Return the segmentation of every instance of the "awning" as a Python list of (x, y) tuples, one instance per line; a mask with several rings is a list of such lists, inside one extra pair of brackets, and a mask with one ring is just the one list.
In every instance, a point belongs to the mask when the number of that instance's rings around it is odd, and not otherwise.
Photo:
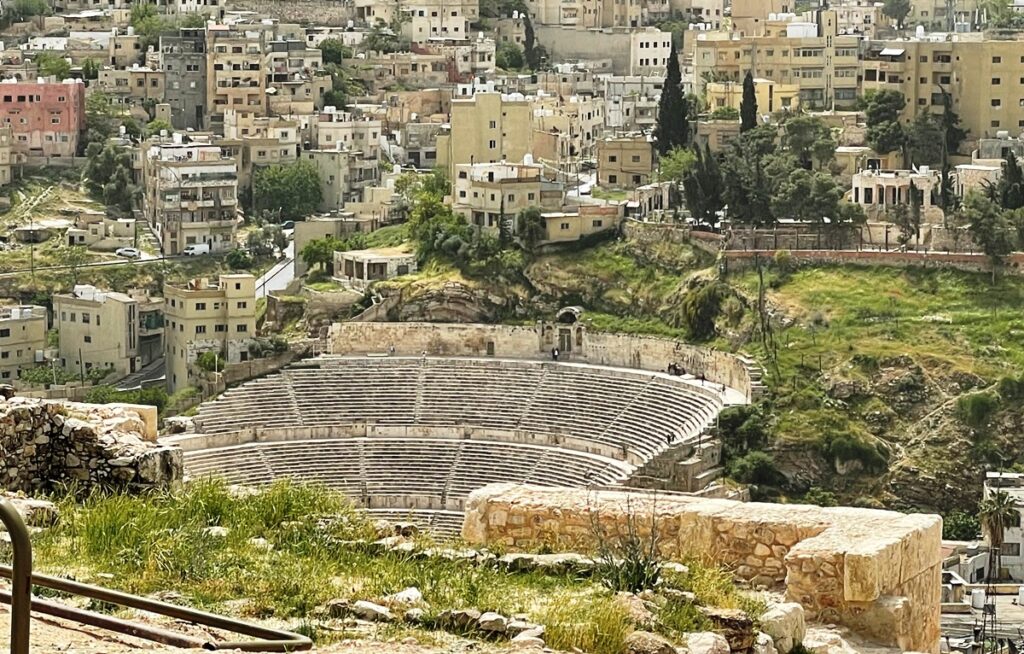
[(881, 57), (882, 56), (899, 56), (904, 54), (905, 50), (901, 48), (885, 48), (879, 53)]

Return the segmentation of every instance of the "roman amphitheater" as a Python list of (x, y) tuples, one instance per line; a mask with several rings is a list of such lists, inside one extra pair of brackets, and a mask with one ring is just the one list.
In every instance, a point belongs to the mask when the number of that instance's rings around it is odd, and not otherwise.
[[(196, 432), (171, 439), (183, 448), (186, 470), (192, 478), (216, 473), (237, 484), (262, 485), (284, 476), (314, 481), (345, 491), (359, 506), (383, 517), (410, 518), (448, 536), (461, 530), (464, 501), (471, 491), (493, 482), (515, 482), (564, 487), (592, 487), (672, 481), (649, 478), (661, 456), (692, 459), (684, 489), (722, 496), (726, 490), (714, 482), (719, 473), (716, 445), (699, 441), (724, 404), (746, 401), (744, 392), (693, 377), (589, 363), (585, 357), (540, 361), (543, 333), (523, 350), (514, 328), (397, 327), (337, 325), (331, 339), (332, 352), (230, 390), (217, 400), (201, 406), (195, 419)], [(495, 354), (489, 357), (467, 349), (476, 343)], [(663, 371), (667, 365), (659, 360), (650, 363)]]
[(718, 481), (720, 447), (707, 433), (723, 406), (751, 401), (761, 393), (760, 369), (746, 358), (666, 339), (588, 332), (574, 311), (562, 311), (554, 321), (525, 326), (406, 323), (341, 323), (331, 326), (325, 354), (243, 384), (200, 406), (190, 431), (163, 438), (161, 444), (181, 447), (186, 477), (220, 476), (241, 485), (264, 485), (285, 477), (318, 482), (345, 492), (360, 507), (378, 517), (415, 521), (442, 535), (461, 535), (467, 543), (525, 550), (551, 546), (564, 550), (587, 546), (595, 519), (621, 531), (631, 510), (651, 515), (663, 537), (659, 545), (667, 556), (703, 557), (731, 568), (737, 577), (780, 588), (815, 620), (846, 625), (874, 640), (907, 651), (938, 651), (941, 575), (940, 518), (860, 509), (748, 504)]

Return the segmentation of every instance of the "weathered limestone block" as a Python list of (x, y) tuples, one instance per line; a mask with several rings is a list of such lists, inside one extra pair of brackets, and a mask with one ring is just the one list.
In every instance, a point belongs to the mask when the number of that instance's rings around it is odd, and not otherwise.
[(469, 495), (462, 537), (472, 544), (499, 543), (522, 551), (543, 546), (589, 550), (595, 545), (594, 523), (599, 525), (604, 538), (622, 537), (631, 521), (643, 532), (657, 531), (662, 555), (695, 557), (734, 567), (736, 575), (759, 585), (785, 584), (787, 598), (801, 605), (810, 618), (846, 625), (881, 643), (915, 651), (938, 652), (939, 623), (941, 519), (937, 516), (901, 514), (867, 509), (745, 503), (686, 496), (657, 496), (641, 492), (600, 491), (542, 488), (510, 484), (492, 484)]

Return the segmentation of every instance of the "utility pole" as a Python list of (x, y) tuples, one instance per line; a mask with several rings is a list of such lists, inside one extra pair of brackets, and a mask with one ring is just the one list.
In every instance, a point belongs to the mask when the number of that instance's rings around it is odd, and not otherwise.
[(84, 365), (82, 355), (82, 348), (79, 348), (79, 356), (80, 378), (80, 383), (84, 386)]

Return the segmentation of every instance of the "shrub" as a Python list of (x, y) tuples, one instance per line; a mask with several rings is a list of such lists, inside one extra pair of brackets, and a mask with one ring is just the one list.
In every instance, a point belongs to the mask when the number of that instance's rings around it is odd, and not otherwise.
[(591, 510), (591, 530), (597, 545), (597, 563), (595, 574), (606, 587), (614, 591), (626, 591), (635, 593), (654, 588), (660, 580), (661, 560), (658, 550), (658, 533), (656, 525), (656, 511), (652, 508), (649, 525), (640, 525), (642, 517), (632, 510), (627, 498), (625, 533), (610, 533), (602, 526), (599, 509)]
[(783, 478), (775, 464), (773, 457), (769, 454), (761, 451), (753, 451), (731, 461), (728, 465), (729, 476), (743, 483), (765, 485), (777, 485)]
[(802, 500), (805, 503), (825, 507), (831, 507), (838, 506), (838, 500), (832, 492), (816, 487), (811, 487), (805, 494)]
[(956, 412), (959, 419), (965, 424), (976, 429), (982, 429), (988, 424), (992, 415), (998, 411), (1000, 403), (998, 396), (990, 391), (982, 391), (963, 395), (957, 399)]
[(790, 251), (782, 249), (784, 250), (777, 250), (773, 256), (773, 262), (776, 268), (781, 275), (789, 275), (795, 268), (795, 261)]
[(235, 248), (226, 255), (225, 260), (228, 266), (234, 270), (241, 270), (250, 268), (253, 264), (253, 259), (246, 251), (239, 248)]
[(687, 326), (692, 337), (698, 340), (705, 340), (715, 336), (715, 320), (718, 315), (722, 298), (722, 291), (720, 285), (715, 282), (706, 282), (686, 294), (680, 304), (682, 322)]
[(943, 528), (942, 539), (969, 541), (977, 539), (981, 533), (981, 528), (978, 516), (974, 513), (956, 510), (949, 513), (943, 516)]
[(1024, 378), (1004, 377), (999, 380), (997, 387), (997, 391), (1000, 397), (1005, 400), (1016, 400), (1024, 398)]
[(113, 386), (104, 385), (91, 388), (85, 397), (85, 402), (99, 404), (115, 403), (116, 402), (154, 406), (162, 413), (167, 404), (168, 395), (165, 389), (161, 387), (144, 388), (128, 391), (118, 391)]
[(208, 372), (214, 372), (223, 371), (226, 362), (219, 352), (207, 351), (199, 355), (196, 360), (196, 366), (202, 370)]
[(825, 438), (823, 452), (830, 458), (842, 463), (854, 461), (859, 461), (866, 471), (881, 471), (885, 469), (888, 463), (889, 453), (881, 444), (868, 442), (851, 434), (837, 434)]

